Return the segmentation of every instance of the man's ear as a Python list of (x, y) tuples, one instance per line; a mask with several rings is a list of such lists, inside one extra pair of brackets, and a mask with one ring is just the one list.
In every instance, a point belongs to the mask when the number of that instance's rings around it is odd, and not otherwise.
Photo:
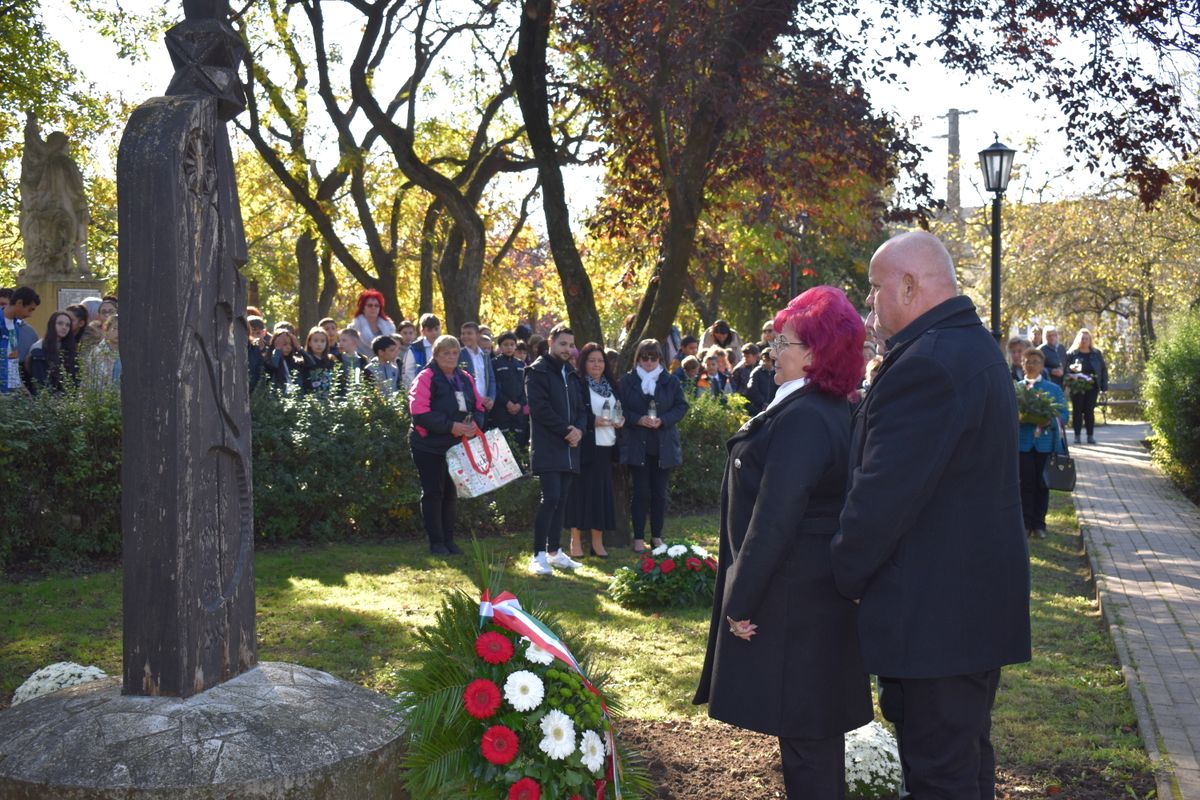
[(917, 286), (917, 280), (915, 275), (911, 273), (905, 273), (902, 277), (902, 284), (904, 288), (903, 298), (904, 304), (911, 304), (915, 298)]

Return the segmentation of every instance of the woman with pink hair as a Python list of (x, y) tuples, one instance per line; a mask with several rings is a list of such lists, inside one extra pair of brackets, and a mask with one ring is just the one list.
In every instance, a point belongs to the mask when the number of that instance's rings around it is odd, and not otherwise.
[(360, 293), (357, 303), (356, 313), (352, 323), (359, 333), (358, 353), (368, 358), (373, 356), (371, 345), (375, 338), (382, 335), (395, 336), (396, 326), (385, 312), (385, 301), (382, 293), (373, 289), (366, 289)]
[(833, 800), (844, 796), (844, 733), (868, 723), (873, 717), (870, 689), (859, 649), (854, 604), (839, 594), (833, 581), (830, 542), (837, 531), (846, 490), (850, 434), (850, 397), (862, 381), (864, 328), (860, 316), (840, 289), (818, 285), (795, 298), (774, 317), (777, 392), (774, 399), (728, 442), (728, 459), (724, 475), (719, 565), (707, 652), (695, 704), (709, 703), (709, 716), (743, 728), (779, 737), (787, 797)]

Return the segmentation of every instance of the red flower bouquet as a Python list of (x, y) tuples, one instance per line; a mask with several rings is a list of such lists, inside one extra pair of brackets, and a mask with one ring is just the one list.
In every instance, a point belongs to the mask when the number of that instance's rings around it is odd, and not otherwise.
[(704, 548), (689, 542), (670, 542), (656, 547), (647, 555), (642, 557), (640, 568), (622, 567), (616, 571), (609, 587), (610, 596), (622, 605), (631, 608), (660, 608), (666, 606), (710, 605), (713, 599), (717, 564)]

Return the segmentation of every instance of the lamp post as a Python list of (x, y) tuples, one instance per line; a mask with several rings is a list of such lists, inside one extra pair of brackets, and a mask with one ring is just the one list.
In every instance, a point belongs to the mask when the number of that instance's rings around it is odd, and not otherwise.
[(1001, 204), (1003, 195), (1009, 182), (1013, 161), (1016, 151), (999, 142), (997, 133), (996, 140), (991, 146), (979, 152), (979, 158), (984, 177), (985, 190), (994, 193), (992, 208), (991, 231), (992, 238), (991, 279), (991, 315), (992, 333), (998, 344), (1003, 347), (1002, 334), (1000, 328), (1000, 297), (1001, 289), (1000, 266), (1001, 230)]
[(797, 271), (798, 265), (797, 261), (803, 251), (803, 240), (809, 219), (809, 213), (801, 212), (792, 226), (785, 230), (797, 240), (799, 253), (791, 259), (790, 272), (790, 288), (789, 301), (798, 295), (798, 278)]

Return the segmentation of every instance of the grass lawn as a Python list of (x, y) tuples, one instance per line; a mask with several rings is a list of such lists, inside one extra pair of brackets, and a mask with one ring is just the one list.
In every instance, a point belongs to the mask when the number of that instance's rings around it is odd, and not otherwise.
[[(1150, 770), (1112, 646), (1103, 627), (1069, 499), (1056, 495), (1051, 506), (1050, 539), (1032, 544), (1034, 658), (1030, 664), (1006, 669), (995, 712), (994, 737), (1001, 763), (1018, 763), (1046, 776), (1063, 776), (1079, 770), (1104, 774), (1119, 784), (1126, 776)], [(432, 620), (440, 592), (448, 587), (472, 588), (469, 561), (432, 558), (420, 542), (379, 544), (344, 544), (266, 552), (256, 555), (259, 658), (305, 664), (386, 693), (394, 689), (397, 670), (409, 665), (414, 629)], [(510, 563), (510, 587), (526, 604), (539, 600), (561, 612), (564, 620), (596, 643), (597, 655), (613, 672), (612, 689), (623, 697), (631, 716), (647, 719), (702, 717), (705, 711), (689, 703), (701, 664), (709, 614), (707, 608), (654, 614), (629, 612), (609, 600), (604, 591), (612, 568), (632, 561), (628, 551), (614, 550), (610, 560), (587, 559), (577, 574), (538, 579), (524, 574), (526, 536), (486, 539)], [(120, 571), (0, 584), (0, 708), (29, 673), (52, 661), (70, 660), (120, 673)], [(685, 536), (715, 549), (716, 521), (714, 515), (670, 519), (668, 538)]]

